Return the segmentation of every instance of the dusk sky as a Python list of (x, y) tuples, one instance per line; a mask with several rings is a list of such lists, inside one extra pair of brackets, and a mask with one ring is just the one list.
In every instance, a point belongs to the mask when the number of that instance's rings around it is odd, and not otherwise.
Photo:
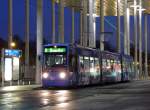
[[(24, 7), (25, 7), (24, 1), (26, 0), (13, 0), (13, 34), (15, 35), (19, 35), (22, 40), (24, 40), (25, 15), (25, 11)], [(6, 40), (8, 35), (7, 36), (8, 30), (8, 0), (0, 0), (0, 38), (2, 38)], [(49, 0), (44, 0), (44, 33), (43, 33), (48, 42), (46, 43), (49, 43), (51, 39), (52, 33), (52, 24), (51, 17), (52, 19), (51, 8), (51, 1)], [(116, 20), (117, 20), (116, 17), (108, 16), (110, 17), (105, 17), (105, 32), (110, 32), (114, 33), (111, 35), (107, 35), (107, 36), (106, 40), (110, 42), (111, 40), (111, 45), (113, 45), (115, 47), (114, 41), (115, 43), (116, 33), (116, 25), (117, 27)], [(36, 0), (30, 0), (30, 38), (31, 40), (35, 40), (36, 38)], [(71, 35), (71, 9), (67, 7), (65, 7), (65, 42), (69, 42), (69, 38)], [(75, 35), (76, 39), (79, 38), (80, 32), (80, 14), (81, 13), (77, 12), (75, 14)], [(131, 43), (133, 43), (134, 30), (133, 29), (133, 17), (131, 17), (131, 22), (130, 26), (131, 30), (130, 36), (131, 34)], [(99, 18), (97, 18), (96, 23), (96, 34), (97, 38), (99, 37), (100, 23)], [(58, 4), (56, 4), (56, 33), (58, 33)], [(123, 17), (121, 17), (121, 37), (123, 38)], [(150, 34), (150, 27), (148, 27), (148, 37)], [(148, 19), (148, 24), (150, 24), (150, 16)], [(150, 42), (148, 48), (150, 52)], [(142, 33), (143, 37), (144, 37), (144, 32)], [(144, 24), (144, 20), (143, 23), (141, 24)], [(149, 40), (147, 41), (150, 41), (150, 37)], [(58, 34), (55, 35), (58, 36)], [(122, 40), (123, 43), (123, 39)]]

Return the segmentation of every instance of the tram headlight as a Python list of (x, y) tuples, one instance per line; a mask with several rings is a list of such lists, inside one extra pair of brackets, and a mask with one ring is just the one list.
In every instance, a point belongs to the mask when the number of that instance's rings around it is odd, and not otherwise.
[(59, 76), (61, 79), (65, 79), (66, 77), (66, 73), (65, 72), (61, 72), (59, 75)]
[(45, 73), (42, 74), (44, 75), (42, 75), (44, 79), (47, 79), (49, 75), (48, 74), (46, 71)]

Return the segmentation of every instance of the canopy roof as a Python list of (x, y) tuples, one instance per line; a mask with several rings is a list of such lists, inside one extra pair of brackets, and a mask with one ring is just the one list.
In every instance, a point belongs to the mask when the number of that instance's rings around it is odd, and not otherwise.
[[(107, 16), (116, 16), (117, 14), (117, 0), (104, 0), (104, 15)], [(63, 2), (65, 6), (73, 7), (78, 11), (82, 9), (83, 9), (82, 2), (84, 0), (62, 0), (65, 2)], [(144, 11), (144, 13), (150, 14), (150, 0), (141, 0), (142, 2), (142, 7), (147, 10)], [(92, 0), (95, 1), (94, 7), (95, 11), (95, 12), (98, 16), (100, 12), (100, 0)], [(124, 9), (123, 11), (124, 7), (124, 1), (126, 0), (120, 0), (120, 14), (123, 15)], [(128, 0), (128, 4), (132, 5), (134, 4), (134, 0)], [(133, 10), (131, 7), (131, 12), (130, 10), (131, 15), (133, 14)], [(54, 1), (58, 2), (61, 0), (56, 0)], [(86, 0), (87, 2), (89, 1), (87, 0)], [(138, 3), (139, 0), (137, 0)]]

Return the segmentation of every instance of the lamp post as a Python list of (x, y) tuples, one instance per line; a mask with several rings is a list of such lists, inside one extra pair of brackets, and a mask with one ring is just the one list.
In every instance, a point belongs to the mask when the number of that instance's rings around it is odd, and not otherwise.
[(31, 76), (29, 74), (29, 31), (30, 33), (29, 29), (30, 31), (29, 20), (29, 14), (30, 16), (29, 9), (30, 7), (29, 6), (30, 2), (29, 4), (30, 0), (25, 0), (25, 15), (26, 19), (25, 23), (26, 21), (25, 26), (25, 77)]
[(13, 19), (12, 12), (13, 8), (12, 5), (12, 1), (14, 0), (8, 0), (8, 48), (10, 48), (11, 50), (12, 46), (11, 48), (12, 38), (12, 24), (13, 26), (12, 20), (13, 22), (12, 17)]

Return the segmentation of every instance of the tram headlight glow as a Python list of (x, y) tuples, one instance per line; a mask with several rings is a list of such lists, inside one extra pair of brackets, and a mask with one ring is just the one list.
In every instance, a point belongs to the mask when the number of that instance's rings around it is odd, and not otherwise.
[(59, 76), (61, 79), (65, 79), (66, 77), (66, 73), (65, 72), (61, 72), (59, 75)]
[(42, 75), (44, 79), (47, 79), (49, 75), (48, 74), (46, 71), (45, 73), (42, 74), (44, 75)]

